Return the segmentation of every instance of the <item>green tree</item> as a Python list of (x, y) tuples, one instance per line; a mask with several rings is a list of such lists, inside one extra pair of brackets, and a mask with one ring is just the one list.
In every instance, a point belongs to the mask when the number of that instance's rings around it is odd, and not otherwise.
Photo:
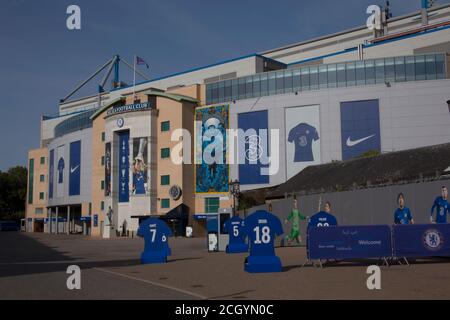
[(7, 172), (0, 172), (0, 219), (13, 219), (15, 220), (24, 217), (26, 196), (27, 180), (27, 168), (20, 166), (10, 168)]

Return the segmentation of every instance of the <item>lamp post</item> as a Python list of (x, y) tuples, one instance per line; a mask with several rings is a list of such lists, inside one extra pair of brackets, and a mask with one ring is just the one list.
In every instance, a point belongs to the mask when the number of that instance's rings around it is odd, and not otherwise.
[(233, 217), (236, 213), (236, 197), (238, 197), (240, 192), (240, 183), (237, 179), (233, 181), (231, 181), (229, 182), (230, 188), (230, 192), (233, 197)]

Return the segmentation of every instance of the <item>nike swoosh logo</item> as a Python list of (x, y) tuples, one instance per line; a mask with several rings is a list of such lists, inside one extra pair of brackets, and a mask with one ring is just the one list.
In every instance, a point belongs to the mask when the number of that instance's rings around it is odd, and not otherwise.
[(80, 165), (75, 166), (77, 167), (71, 168), (71, 173), (75, 172), (78, 168)]
[(352, 141), (349, 136), (347, 139), (346, 144), (349, 147), (351, 147), (363, 142), (364, 141), (365, 141), (375, 136), (375, 134), (356, 140)]

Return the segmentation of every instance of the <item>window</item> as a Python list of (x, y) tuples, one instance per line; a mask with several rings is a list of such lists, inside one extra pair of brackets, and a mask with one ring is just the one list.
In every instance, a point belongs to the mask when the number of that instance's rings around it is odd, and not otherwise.
[(162, 175), (161, 178), (161, 185), (170, 185), (170, 175)]
[(163, 198), (165, 199), (161, 199), (161, 208), (163, 209), (170, 208), (170, 199), (168, 198)]
[(353, 62), (348, 62), (350, 63), (346, 63), (346, 74), (347, 86), (355, 86), (356, 84), (356, 78), (355, 67), (355, 63)]
[(105, 162), (105, 156), (102, 156), (101, 159), (101, 165), (104, 166)]
[(336, 65), (334, 64), (330, 65), (328, 65), (328, 70), (327, 68), (328, 76), (328, 87), (330, 88), (334, 88), (337, 86), (336, 79), (337, 81), (336, 69)]
[(301, 69), (301, 82), (302, 90), (309, 90), (310, 88), (310, 87), (309, 68), (307, 67)]
[(399, 82), (405, 81), (405, 62), (404, 57), (398, 57), (396, 58), (395, 59), (395, 80)]
[(219, 208), (220, 198), (218, 197), (211, 197), (209, 198), (205, 198), (205, 213), (217, 213)]
[(284, 86), (285, 84), (285, 92), (292, 92), (293, 83), (292, 80), (292, 74), (293, 76), (292, 70), (286, 70), (284, 75), (285, 77)]
[(104, 143), (105, 139), (105, 132), (102, 132), (101, 137), (101, 139)]
[(346, 85), (346, 77), (345, 64), (338, 64), (337, 67), (337, 75), (338, 87), (345, 87)]
[(284, 93), (284, 71), (280, 71), (276, 73), (276, 92), (277, 94), (281, 94)]
[(268, 77), (268, 89), (269, 95), (274, 95), (276, 92), (276, 74), (274, 73), (270, 73)]
[(161, 148), (161, 158), (164, 159), (169, 158), (170, 156), (170, 148)]
[(436, 79), (436, 70), (435, 55), (427, 55), (425, 59), (426, 59), (426, 78), (427, 80), (431, 80)]
[(245, 90), (246, 92), (245, 97), (247, 98), (251, 98), (253, 95), (253, 80), (252, 76), (250, 76), (245, 79)]
[(325, 65), (323, 65), (319, 67), (319, 85), (320, 89), (324, 89), (328, 87), (328, 83), (327, 66)]
[(310, 68), (310, 88), (311, 90), (315, 90), (319, 89), (318, 69), (318, 67), (317, 66), (313, 67), (315, 66), (311, 67)]
[(223, 102), (224, 100), (225, 85), (224, 82), (220, 82), (218, 85), (218, 102)]
[(374, 60), (366, 60), (365, 63), (365, 70), (366, 84), (375, 84), (375, 65)]
[(364, 61), (357, 61), (355, 67), (356, 81), (356, 85), (365, 85), (365, 74)]
[(424, 56), (416, 56), (415, 59), (415, 68), (416, 80), (424, 80), (426, 79), (426, 75), (425, 58)]
[(165, 121), (161, 122), (161, 132), (165, 132), (170, 130), (170, 121)]
[(385, 77), (386, 81), (395, 81), (395, 65), (394, 58), (386, 58), (385, 61)]
[(231, 100), (232, 92), (232, 82), (231, 80), (227, 80), (228, 81), (225, 81), (224, 97), (224, 101), (229, 101)]
[(253, 75), (253, 94), (255, 97), (259, 97), (260, 95), (260, 79), (259, 75), (255, 75), (254, 77)]
[(383, 83), (385, 80), (384, 61), (384, 59), (379, 59), (375, 60), (375, 71), (376, 83)]
[(301, 82), (300, 73), (300, 69), (298, 69), (293, 71), (293, 90), (298, 91), (296, 90), (301, 90)]
[(233, 79), (232, 82), (232, 99), (234, 100), (238, 99), (238, 79)]
[(44, 211), (42, 207), (37, 207), (39, 208), (35, 208), (35, 214), (43, 214), (43, 210)]
[(238, 83), (238, 95), (239, 99), (245, 99), (245, 78), (239, 78)]
[(267, 74), (262, 74), (260, 77), (260, 84), (261, 96), (267, 96), (268, 94), (268, 78)]
[(445, 57), (443, 54), (440, 54), (436, 55), (436, 75), (437, 79), (444, 79), (445, 77)]
[(104, 201), (101, 201), (100, 206), (101, 211), (104, 211), (105, 204)]
[(40, 160), (40, 164), (43, 165), (45, 164), (45, 157), (41, 157)]
[(415, 79), (415, 60), (414, 56), (410, 56), (405, 58), (405, 65), (406, 77), (406, 81), (414, 81)]
[(44, 200), (45, 198), (45, 193), (44, 192), (40, 192), (39, 194), (39, 198), (40, 200)]
[(45, 175), (40, 175), (40, 182), (45, 182)]
[(105, 182), (103, 179), (101, 182), (101, 190), (104, 190), (105, 188)]

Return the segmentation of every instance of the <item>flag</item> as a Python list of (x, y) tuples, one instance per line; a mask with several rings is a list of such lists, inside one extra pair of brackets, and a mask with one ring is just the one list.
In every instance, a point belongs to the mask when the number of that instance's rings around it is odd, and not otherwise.
[(145, 61), (145, 60), (138, 56), (136, 56), (136, 64), (139, 65), (146, 65), (147, 68), (149, 68), (149, 66)]

